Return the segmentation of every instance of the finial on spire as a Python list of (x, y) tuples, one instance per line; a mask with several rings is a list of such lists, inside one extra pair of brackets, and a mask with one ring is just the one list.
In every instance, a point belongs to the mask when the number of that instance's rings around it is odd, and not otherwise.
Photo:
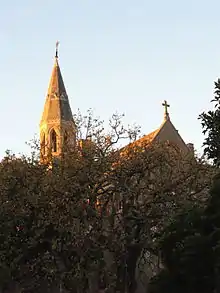
[(164, 116), (165, 120), (169, 119), (169, 116), (168, 109), (170, 106), (165, 99), (164, 102), (163, 101), (162, 106), (164, 106)]
[(58, 51), (59, 41), (57, 41), (56, 44), (56, 51), (55, 58), (58, 58)]

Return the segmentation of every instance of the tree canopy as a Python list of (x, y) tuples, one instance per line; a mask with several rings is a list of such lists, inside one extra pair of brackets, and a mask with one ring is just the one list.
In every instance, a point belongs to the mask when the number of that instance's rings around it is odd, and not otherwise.
[[(105, 131), (103, 122), (93, 117), (91, 111), (87, 116), (77, 115), (78, 141), (84, 141), (72, 149), (67, 149), (62, 158), (51, 165), (39, 163), (39, 153), (35, 152), (30, 158), (25, 156), (18, 158), (8, 152), (0, 164), (0, 287), (7, 291), (13, 283), (24, 292), (50, 292), (56, 288), (78, 293), (95, 292), (99, 289), (107, 289), (111, 292), (125, 292), (134, 293), (137, 286), (135, 272), (140, 258), (145, 258), (147, 252), (157, 256), (159, 252), (157, 240), (160, 233), (175, 215), (192, 203), (199, 204), (204, 200), (205, 190), (209, 184), (212, 171), (206, 163), (191, 156), (183, 154), (173, 144), (163, 143), (127, 148), (126, 152), (121, 151), (122, 139), (136, 139), (138, 135), (138, 128), (125, 128), (120, 115), (113, 115), (109, 123), (110, 127), (109, 131)], [(175, 268), (178, 264), (170, 257), (166, 261)]]
[(219, 167), (220, 163), (220, 79), (218, 79), (215, 83), (214, 98), (210, 101), (213, 103), (214, 109), (207, 112), (204, 112), (200, 114), (199, 119), (201, 120), (201, 124), (203, 129), (203, 134), (207, 136), (206, 137), (204, 141), (204, 153), (207, 157), (208, 159), (212, 160), (215, 165)]

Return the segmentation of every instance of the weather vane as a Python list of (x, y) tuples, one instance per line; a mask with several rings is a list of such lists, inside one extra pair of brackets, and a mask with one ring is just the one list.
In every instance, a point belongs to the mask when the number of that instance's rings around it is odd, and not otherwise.
[(57, 41), (56, 44), (56, 53), (55, 57), (58, 58), (58, 51), (59, 41)]

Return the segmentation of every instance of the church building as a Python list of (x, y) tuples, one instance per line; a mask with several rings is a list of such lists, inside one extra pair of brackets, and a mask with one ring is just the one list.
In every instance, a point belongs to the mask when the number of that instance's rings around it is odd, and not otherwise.
[[(62, 76), (58, 60), (58, 42), (56, 45), (56, 51), (54, 64), (47, 93), (43, 112), (40, 124), (40, 134), (41, 156), (46, 158), (49, 152), (55, 157), (59, 157), (63, 151), (66, 143), (73, 145), (76, 143), (76, 126), (74, 122), (72, 112)], [(185, 152), (193, 151), (193, 143), (186, 144), (172, 123), (168, 111), (169, 106), (165, 100), (163, 104), (165, 110), (163, 122), (159, 128), (149, 134), (144, 136), (134, 143), (137, 144), (147, 142), (147, 143), (168, 141), (176, 145)]]
[[(46, 97), (46, 99), (42, 116), (40, 123), (40, 134), (41, 154), (41, 158), (47, 158), (50, 153), (55, 157), (59, 157), (64, 151), (66, 143), (73, 145), (77, 144), (76, 137), (76, 126), (73, 117), (69, 102), (68, 95), (66, 91), (59, 64), (58, 59), (58, 47), (56, 47), (56, 51), (54, 64)], [(184, 152), (193, 152), (193, 144), (186, 144), (172, 123), (168, 111), (169, 105), (165, 100), (163, 104), (164, 110), (164, 116), (162, 124), (159, 128), (147, 135), (145, 135), (132, 144), (141, 145), (146, 143), (163, 142), (169, 141), (178, 147)], [(136, 292), (141, 293), (146, 292), (146, 287), (149, 279), (151, 267), (149, 269), (148, 264), (142, 264), (144, 269), (138, 267), (136, 275), (138, 287)], [(156, 256), (152, 261), (152, 263), (158, 266), (158, 260)], [(143, 272), (147, 272), (143, 280), (141, 276)], [(92, 280), (93, 284), (94, 280)]]

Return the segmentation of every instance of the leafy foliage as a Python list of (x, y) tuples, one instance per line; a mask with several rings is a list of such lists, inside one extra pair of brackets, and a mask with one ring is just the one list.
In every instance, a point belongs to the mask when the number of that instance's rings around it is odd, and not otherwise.
[(215, 89), (214, 93), (215, 95), (214, 100), (210, 101), (214, 103), (214, 110), (211, 110), (206, 113), (204, 112), (198, 117), (201, 121), (202, 126), (203, 130), (203, 134), (207, 135), (204, 142), (204, 152), (208, 159), (211, 159), (216, 166), (220, 166), (220, 80), (219, 78), (215, 84)]
[(212, 250), (212, 245), (210, 237), (204, 231), (205, 220), (203, 219), (204, 215), (203, 216), (204, 211), (199, 208), (194, 208), (183, 213), (175, 219), (172, 222), (164, 232), (164, 235), (161, 242), (161, 255), (164, 266), (163, 270), (157, 277), (152, 280), (151, 286), (156, 284), (159, 288), (158, 293), (162, 291), (162, 287), (166, 283), (168, 290), (174, 290), (174, 292), (213, 292), (213, 285), (214, 281), (213, 277), (214, 267), (214, 256)]
[(173, 146), (166, 143), (150, 145), (133, 145), (122, 149), (118, 147), (122, 139), (136, 138), (139, 129), (124, 128), (121, 115), (113, 115), (108, 133), (104, 131), (103, 122), (93, 117), (90, 111), (87, 117), (77, 116), (78, 140), (83, 142), (76, 145), (74, 149), (67, 149), (60, 160), (53, 164), (39, 164), (38, 156), (18, 158), (8, 153), (0, 165), (0, 261), (1, 287), (6, 289), (13, 281), (25, 292), (50, 292), (59, 287), (74, 293), (96, 292), (100, 289), (107, 289), (111, 292), (135, 292), (136, 286), (135, 270), (141, 258), (145, 257), (144, 251), (157, 255), (158, 251), (156, 244), (158, 235), (163, 229), (165, 224), (185, 206), (192, 202), (203, 200), (204, 190), (209, 184), (211, 171), (205, 163), (182, 153)]

